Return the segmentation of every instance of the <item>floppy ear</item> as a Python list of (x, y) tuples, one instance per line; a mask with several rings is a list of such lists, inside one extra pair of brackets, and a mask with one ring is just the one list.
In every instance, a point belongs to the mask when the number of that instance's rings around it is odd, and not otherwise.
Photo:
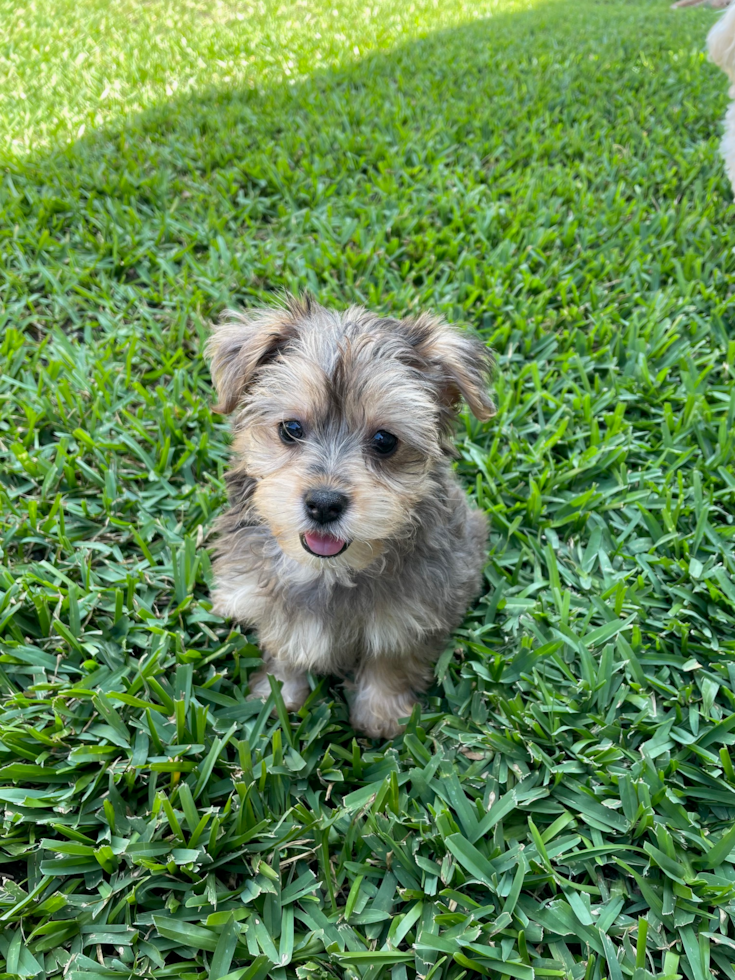
[(419, 317), (402, 320), (401, 324), (410, 343), (429, 372), (436, 380), (440, 400), (448, 416), (454, 416), (458, 410), (460, 397), (464, 399), (472, 412), (479, 420), (487, 420), (495, 414), (495, 407), (490, 397), (489, 388), (494, 368), (494, 363), (491, 353), (479, 338), (468, 332), (459, 330), (438, 317), (422, 313)]
[(205, 353), (211, 360), (211, 371), (219, 401), (213, 410), (219, 413), (228, 414), (237, 408), (260, 367), (274, 359), (298, 334), (298, 319), (308, 314), (311, 309), (310, 299), (298, 300), (288, 296), (285, 308), (249, 310), (241, 312), (227, 311), (215, 326), (207, 343)]

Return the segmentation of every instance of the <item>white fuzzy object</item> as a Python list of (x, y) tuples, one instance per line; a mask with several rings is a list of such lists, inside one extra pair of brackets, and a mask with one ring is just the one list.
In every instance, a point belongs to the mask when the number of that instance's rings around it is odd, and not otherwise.
[[(728, 76), (732, 83), (729, 94), (735, 100), (735, 5), (728, 7), (725, 13), (710, 31), (707, 40), (709, 52), (712, 59)], [(727, 173), (735, 193), (735, 102), (733, 101), (727, 111), (724, 122), (725, 128), (720, 150), (724, 159)]]

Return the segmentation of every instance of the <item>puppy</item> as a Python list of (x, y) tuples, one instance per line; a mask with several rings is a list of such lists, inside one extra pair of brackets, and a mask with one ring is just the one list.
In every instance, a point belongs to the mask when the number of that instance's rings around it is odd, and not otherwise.
[(213, 602), (216, 613), (257, 628), (266, 668), (250, 678), (250, 696), (267, 697), (270, 692), (268, 673), (283, 682), (282, 695), (289, 709), (298, 710), (310, 692), (306, 671), (335, 674), (353, 679), (351, 718), (354, 728), (372, 737), (393, 737), (434, 674), (432, 667), (480, 586), (487, 536), (485, 516), (471, 507), (451, 468), (453, 428), (461, 397), (482, 421), (495, 414), (488, 390), (492, 359), (480, 341), (427, 314), (404, 320), (382, 318), (357, 306), (337, 313), (307, 299), (288, 299), (285, 307), (228, 314), (214, 329), (207, 348), (221, 413), (234, 413), (234, 461), (228, 476), (229, 508), (219, 521)]
[[(711, 58), (728, 76), (732, 84), (730, 91), (731, 98), (735, 99), (735, 5), (731, 5), (709, 32), (707, 41)], [(725, 161), (726, 171), (735, 193), (735, 101), (730, 104), (725, 117), (725, 130), (721, 145), (721, 153)]]

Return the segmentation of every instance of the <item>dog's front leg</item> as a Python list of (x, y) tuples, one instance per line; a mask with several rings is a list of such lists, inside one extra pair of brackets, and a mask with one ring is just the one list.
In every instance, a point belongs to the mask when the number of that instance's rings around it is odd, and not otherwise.
[(426, 689), (432, 677), (433, 650), (418, 650), (412, 654), (384, 656), (376, 655), (365, 658), (356, 675), (354, 685), (354, 697), (351, 714), (351, 722), (354, 728), (373, 738), (390, 738), (399, 733), (403, 727), (399, 720), (409, 717), (417, 700), (416, 694)]
[(264, 655), (264, 668), (252, 675), (249, 679), (250, 697), (266, 699), (271, 693), (271, 689), (268, 674), (282, 682), (281, 692), (285, 706), (290, 711), (297, 711), (302, 707), (310, 692), (310, 688), (306, 672), (292, 667), (284, 662)]
[(276, 607), (258, 624), (259, 640), (264, 653), (264, 668), (250, 678), (250, 696), (264, 698), (270, 694), (269, 674), (283, 682), (282, 695), (288, 710), (298, 710), (304, 703), (310, 692), (306, 670), (322, 673), (328, 672), (331, 666), (332, 637), (324, 623), (319, 619), (285, 609)]

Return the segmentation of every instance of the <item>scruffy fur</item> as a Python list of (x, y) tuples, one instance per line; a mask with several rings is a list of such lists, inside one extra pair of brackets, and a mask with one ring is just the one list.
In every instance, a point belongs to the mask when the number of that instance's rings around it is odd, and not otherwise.
[[(451, 469), (452, 431), (461, 397), (479, 419), (487, 419), (495, 412), (487, 390), (492, 359), (480, 341), (428, 314), (405, 320), (382, 318), (356, 306), (340, 314), (306, 300), (289, 299), (284, 307), (227, 314), (214, 329), (208, 347), (221, 413), (234, 412), (234, 461), (228, 477), (230, 507), (219, 521), (213, 602), (218, 614), (257, 627), (266, 668), (250, 679), (251, 696), (269, 695), (268, 673), (283, 681), (282, 694), (289, 709), (299, 709), (309, 693), (307, 671), (348, 677), (354, 690), (351, 719), (355, 728), (375, 738), (394, 735), (433, 675), (433, 665), (479, 588), (485, 552), (486, 526), (484, 515), (471, 508)], [(303, 535), (316, 531), (305, 505), (306, 495), (315, 489), (338, 490), (349, 500), (345, 511), (329, 530), (350, 545), (336, 557), (316, 557), (303, 548)], [(377, 430), (388, 431), (399, 440), (393, 456), (378, 459), (370, 443)], [(284, 444), (278, 430), (288, 420), (299, 420), (304, 433), (297, 443)]]
[[(731, 82), (730, 97), (735, 99), (735, 5), (729, 7), (721, 18), (711, 29), (708, 36), (708, 46), (711, 58), (728, 76)], [(721, 144), (721, 153), (724, 159), (728, 177), (735, 193), (735, 100), (728, 107), (724, 121), (724, 134)]]

